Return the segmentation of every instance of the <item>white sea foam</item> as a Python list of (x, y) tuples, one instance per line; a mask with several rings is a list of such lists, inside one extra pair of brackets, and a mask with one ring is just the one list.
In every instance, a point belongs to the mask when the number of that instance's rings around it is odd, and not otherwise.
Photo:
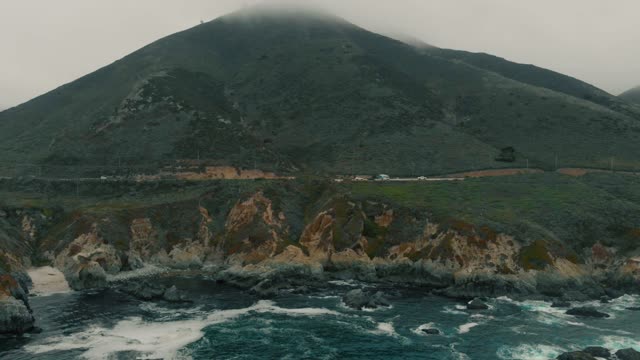
[(508, 346), (501, 346), (497, 352), (497, 356), (501, 359), (516, 360), (543, 360), (554, 359), (560, 354), (565, 352), (566, 350), (558, 346), (542, 344), (523, 344), (514, 347)]
[[(283, 314), (291, 316), (306, 316), (339, 315), (339, 313), (328, 309), (318, 308), (304, 308), (290, 309), (278, 307), (272, 301), (261, 301), (247, 308), (216, 311), (210, 314), (193, 319), (161, 322), (148, 322), (139, 317), (133, 317), (120, 321), (112, 328), (107, 328), (95, 326), (81, 332), (64, 337), (47, 338), (44, 342), (26, 346), (25, 350), (33, 354), (38, 354), (53, 351), (75, 350), (82, 349), (86, 350), (81, 356), (88, 359), (107, 359), (114, 353), (125, 351), (135, 351), (143, 354), (142, 358), (182, 359), (189, 358), (188, 354), (180, 353), (179, 350), (203, 337), (203, 329), (208, 326), (226, 322), (248, 314), (263, 313)], [(380, 330), (389, 330), (386, 326)]]
[(463, 311), (457, 310), (454, 308), (449, 306), (445, 306), (443, 310), (441, 312), (446, 314), (459, 315), (467, 315), (467, 313)]
[(202, 317), (206, 315), (206, 313), (202, 311), (202, 307), (198, 306), (194, 307), (182, 308), (177, 309), (171, 308), (162, 307), (155, 303), (151, 302), (143, 302), (138, 306), (141, 310), (152, 313), (156, 316), (155, 321), (165, 321), (178, 320), (187, 317), (193, 318), (198, 316)]
[(309, 295), (308, 298), (319, 299), (330, 299), (341, 298), (340, 296), (334, 295)]
[(149, 264), (145, 264), (142, 268), (130, 271), (120, 272), (116, 274), (112, 275), (107, 275), (107, 282), (115, 282), (151, 276), (155, 275), (160, 274), (168, 270), (165, 268)]
[[(390, 306), (379, 306), (374, 308), (364, 307), (361, 310), (361, 311), (366, 312), (374, 312), (393, 309), (393, 305), (388, 305)], [(346, 303), (345, 306), (346, 308)]]
[(612, 310), (617, 311), (628, 311), (627, 308), (640, 306), (640, 295), (625, 295), (611, 301), (609, 305)]
[(379, 335), (396, 336), (398, 335), (395, 330), (393, 324), (389, 322), (382, 322), (377, 324), (377, 328), (375, 330), (371, 331), (371, 333)]
[(575, 326), (579, 326), (586, 327), (587, 325), (583, 323), (579, 322), (567, 321), (566, 323), (569, 325)]
[(536, 335), (536, 333), (530, 331), (530, 327), (524, 324), (520, 325), (510, 327), (510, 328), (514, 333), (522, 335)]
[(555, 308), (551, 306), (551, 303), (543, 301), (534, 300), (530, 300), (519, 302), (514, 301), (506, 297), (502, 297), (497, 299), (498, 300), (518, 305), (522, 310), (535, 313), (534, 317), (537, 321), (546, 325), (561, 325), (584, 326), (584, 323), (576, 322), (576, 318), (570, 315), (565, 314), (566, 309), (560, 308)]
[(468, 317), (470, 318), (478, 320), (490, 320), (494, 319), (494, 317), (490, 315), (478, 314), (473, 314)]
[(334, 285), (342, 286), (357, 287), (363, 286), (362, 285), (357, 282), (353, 280), (332, 280), (327, 282)]
[(471, 322), (459, 326), (458, 328), (458, 332), (459, 334), (463, 334), (467, 333), (473, 328), (481, 324), (475, 322)]
[(459, 351), (454, 347), (459, 344), (456, 343), (453, 343), (449, 345), (449, 347), (451, 351), (453, 356), (458, 360), (470, 360), (470, 357), (466, 354)]
[(615, 351), (621, 349), (628, 348), (632, 348), (636, 350), (636, 351), (640, 351), (640, 338), (635, 338), (616, 336), (603, 336), (599, 341), (603, 347), (614, 350)]

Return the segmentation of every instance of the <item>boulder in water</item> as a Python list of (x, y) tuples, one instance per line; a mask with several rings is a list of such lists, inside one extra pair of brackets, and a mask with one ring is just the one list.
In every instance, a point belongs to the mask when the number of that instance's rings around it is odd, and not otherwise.
[(606, 359), (610, 359), (611, 357), (611, 352), (607, 349), (603, 347), (599, 346), (591, 346), (584, 349), (583, 352), (587, 353), (593, 356), (593, 357), (597, 357)]
[(428, 335), (440, 335), (440, 330), (433, 328), (424, 328), (420, 330), (422, 331), (422, 332)]
[(555, 359), (559, 360), (595, 360), (597, 359), (593, 356), (585, 352), (580, 351), (577, 351), (573, 352), (569, 352), (562, 354)]
[(472, 310), (485, 310), (489, 309), (489, 306), (477, 298), (475, 298), (467, 304), (467, 309)]
[(552, 308), (567, 308), (571, 307), (571, 303), (567, 301), (553, 301), (551, 305)]
[(605, 318), (609, 318), (611, 316), (610, 315), (599, 311), (595, 308), (590, 306), (586, 306), (584, 307), (580, 307), (572, 308), (566, 311), (566, 314), (583, 317)]
[(354, 309), (360, 310), (364, 308), (376, 308), (380, 306), (390, 306), (383, 293), (379, 291), (375, 293), (370, 292), (366, 292), (360, 289), (356, 289), (349, 292), (342, 298), (346, 305)]
[(135, 298), (146, 301), (163, 298), (166, 290), (164, 286), (157, 284), (150, 283), (146, 281), (140, 282), (133, 282), (129, 283), (120, 289), (124, 292), (135, 297)]
[(278, 276), (267, 278), (261, 281), (250, 289), (250, 292), (257, 295), (262, 298), (269, 298), (278, 295), (281, 289), (290, 287), (290, 285), (288, 281)]
[(628, 349), (622, 349), (617, 351), (615, 354), (619, 360), (640, 360), (640, 352), (637, 351), (631, 348), (626, 348)]
[(616, 299), (624, 295), (625, 293), (622, 291), (612, 288), (606, 288), (604, 293), (612, 299)]
[(191, 300), (187, 298), (184, 294), (180, 293), (180, 292), (174, 284), (173, 286), (165, 290), (164, 294), (163, 295), (163, 299), (169, 302), (191, 302)]

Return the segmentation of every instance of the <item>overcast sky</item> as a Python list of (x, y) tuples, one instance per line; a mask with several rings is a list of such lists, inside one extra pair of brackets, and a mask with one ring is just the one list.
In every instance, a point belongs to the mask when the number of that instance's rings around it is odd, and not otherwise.
[[(379, 32), (408, 35), (437, 46), (494, 54), (518, 62), (535, 64), (579, 78), (615, 94), (640, 84), (640, 0), (405, 0), (303, 0), (315, 3), (361, 26)], [(201, 19), (208, 20), (259, 1), (250, 0), (0, 0), (0, 109), (16, 105), (97, 69), (161, 37), (197, 25)]]

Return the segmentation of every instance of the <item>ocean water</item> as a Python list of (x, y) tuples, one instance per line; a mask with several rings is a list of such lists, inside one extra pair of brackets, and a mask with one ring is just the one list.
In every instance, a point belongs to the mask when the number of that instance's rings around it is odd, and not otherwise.
[[(578, 318), (564, 314), (564, 310), (551, 308), (549, 303), (536, 301), (516, 302), (504, 297), (489, 301), (491, 308), (486, 311), (468, 311), (461, 302), (430, 295), (426, 291), (417, 289), (389, 290), (392, 307), (359, 312), (345, 307), (340, 296), (352, 288), (367, 286), (359, 283), (338, 282), (308, 294), (285, 294), (270, 300), (260, 300), (240, 290), (200, 278), (181, 277), (161, 280), (178, 286), (195, 301), (191, 304), (172, 304), (164, 302), (142, 302), (112, 290), (94, 292), (59, 294), (32, 298), (32, 306), (43, 332), (18, 338), (0, 337), (0, 359), (337, 359), (553, 359), (562, 352), (592, 345), (601, 345), (614, 350), (630, 347), (640, 350), (640, 312), (627, 310), (626, 307), (640, 306), (640, 296), (625, 296), (607, 304), (589, 303), (612, 315), (609, 319)], [(438, 328), (443, 335), (424, 335), (422, 328)]]

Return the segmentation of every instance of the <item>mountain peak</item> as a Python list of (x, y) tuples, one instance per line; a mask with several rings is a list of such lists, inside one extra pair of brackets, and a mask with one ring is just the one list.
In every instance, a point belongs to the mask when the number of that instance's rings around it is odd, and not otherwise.
[(269, 1), (246, 7), (222, 17), (227, 20), (241, 20), (246, 21), (288, 19), (325, 21), (346, 23), (347, 21), (334, 14), (326, 9), (315, 5), (307, 4), (302, 4), (290, 1)]

